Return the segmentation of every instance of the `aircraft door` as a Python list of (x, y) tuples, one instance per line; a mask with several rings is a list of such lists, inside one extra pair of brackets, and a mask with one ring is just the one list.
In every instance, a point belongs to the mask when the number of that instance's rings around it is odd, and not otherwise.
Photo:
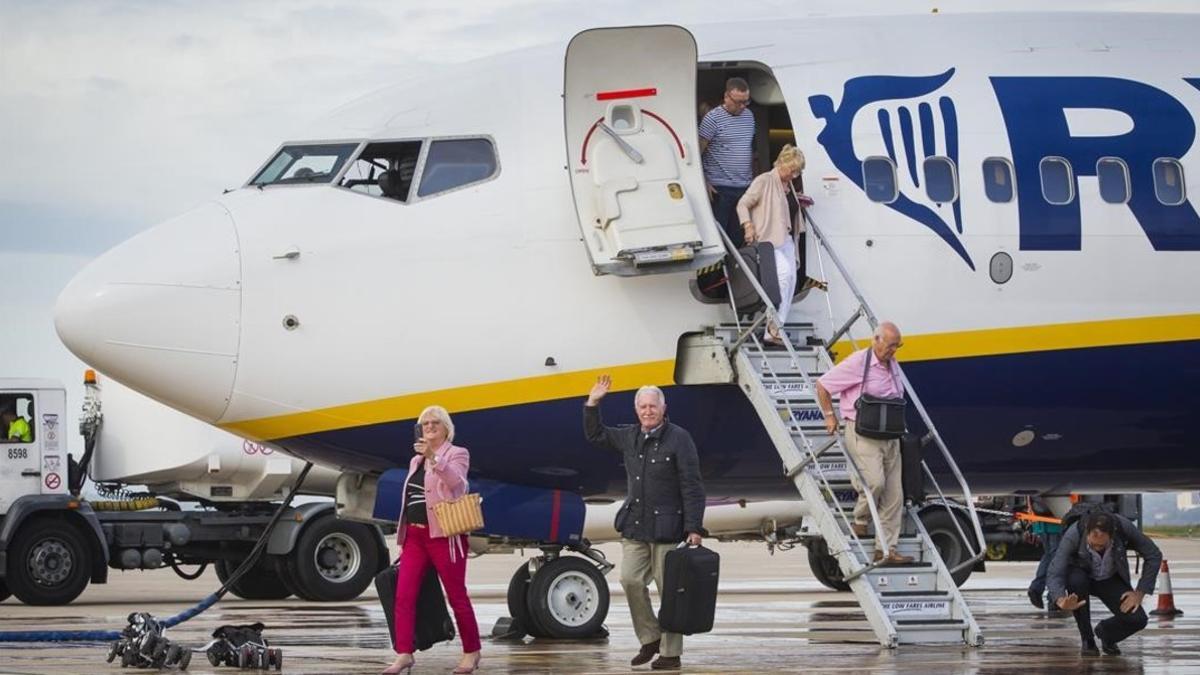
[(654, 26), (593, 29), (577, 34), (567, 47), (564, 92), (564, 115), (568, 167), (578, 219), (594, 273), (625, 276), (695, 270), (719, 261), (725, 253), (708, 201), (697, 147), (696, 90), (697, 47), (693, 36), (681, 26)]

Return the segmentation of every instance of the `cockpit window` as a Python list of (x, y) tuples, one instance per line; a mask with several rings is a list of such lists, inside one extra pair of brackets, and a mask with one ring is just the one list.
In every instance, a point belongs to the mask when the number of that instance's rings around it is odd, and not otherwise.
[(495, 149), (490, 140), (482, 138), (433, 140), (424, 165), (418, 195), (422, 197), (483, 181), (496, 174), (497, 164)]
[(343, 175), (340, 185), (354, 191), (404, 202), (408, 201), (422, 145), (422, 141), (388, 141), (368, 144)]
[(259, 186), (285, 184), (317, 184), (330, 182), (359, 145), (353, 143), (343, 144), (292, 145), (283, 147), (249, 184)]

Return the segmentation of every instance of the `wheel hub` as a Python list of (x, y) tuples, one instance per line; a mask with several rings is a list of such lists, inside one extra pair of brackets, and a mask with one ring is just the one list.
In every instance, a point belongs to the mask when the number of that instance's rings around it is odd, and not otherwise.
[(356, 575), (361, 565), (362, 554), (357, 543), (350, 537), (344, 533), (336, 532), (325, 536), (318, 543), (314, 552), (314, 561), (316, 569), (323, 579), (333, 582), (338, 583), (347, 581)]
[(28, 560), (28, 566), (31, 578), (40, 584), (49, 586), (59, 584), (67, 579), (73, 568), (73, 559), (70, 551), (61, 541), (54, 539), (47, 539), (37, 544), (32, 550)]
[(579, 626), (587, 623), (597, 611), (599, 592), (591, 578), (581, 572), (569, 571), (561, 574), (551, 583), (548, 592), (548, 607), (553, 618), (560, 623), (569, 626)]

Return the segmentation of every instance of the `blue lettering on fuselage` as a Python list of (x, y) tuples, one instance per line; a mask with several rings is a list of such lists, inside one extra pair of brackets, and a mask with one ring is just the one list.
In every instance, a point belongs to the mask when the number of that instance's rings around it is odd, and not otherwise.
[[(1078, 197), (1063, 205), (1050, 204), (1042, 194), (1040, 163), (1045, 157), (1063, 157), (1073, 167), (1074, 195), (1078, 195), (1078, 176), (1095, 176), (1100, 157), (1119, 157), (1129, 167), (1130, 191), (1127, 205), (1156, 251), (1200, 251), (1200, 218), (1188, 200), (1178, 205), (1165, 205), (1157, 198), (1154, 182), (1154, 161), (1161, 158), (1180, 159), (1193, 146), (1197, 125), (1183, 104), (1162, 90), (1140, 82), (1112, 77), (998, 76), (990, 78), (1007, 130), (1015, 173), (1021, 250), (1078, 251), (1082, 244), (1082, 227)], [(826, 122), (817, 139), (839, 171), (863, 189), (863, 163), (855, 149), (851, 131), (856, 114), (867, 106), (884, 103), (895, 107), (904, 153), (898, 153), (891, 127), (891, 110), (878, 109), (880, 134), (889, 157), (908, 170), (915, 185), (920, 186), (916, 159), (933, 155), (932, 108), (923, 101), (917, 106), (923, 147), (915, 148), (912, 115), (904, 101), (932, 95), (948, 83), (955, 73), (953, 68), (935, 75), (921, 77), (872, 75), (847, 79), (837, 108), (829, 96), (816, 94), (808, 99), (813, 115)], [(953, 203), (954, 228), (933, 210), (902, 193), (896, 200), (885, 205), (932, 230), (974, 270), (974, 265), (958, 235), (964, 232), (959, 199)], [(1110, 110), (1125, 114), (1134, 122), (1131, 131), (1115, 136), (1072, 136), (1065, 111), (1076, 109)], [(938, 97), (946, 153), (956, 165), (959, 150), (958, 123), (951, 97)], [(1200, 77), (1185, 80), (1200, 90)]]
[[(1097, 161), (1103, 157), (1123, 158), (1130, 170), (1130, 194), (1128, 206), (1155, 250), (1200, 250), (1200, 219), (1188, 201), (1176, 206), (1163, 205), (1156, 197), (1153, 179), (1153, 161), (1159, 158), (1182, 158), (1195, 138), (1195, 123), (1185, 107), (1168, 93), (1140, 82), (1108, 77), (991, 77), (991, 81), (1007, 128), (1016, 178), (1020, 224), (1020, 249), (1025, 250), (1080, 250), (1082, 231), (1078, 198), (1065, 205), (1054, 205), (1043, 199), (1039, 163), (1044, 157), (1057, 156), (1068, 159), (1076, 176), (1096, 176)], [(1067, 109), (1099, 109), (1119, 111), (1133, 119), (1133, 129), (1121, 135), (1102, 137), (1070, 135), (1066, 113)]]

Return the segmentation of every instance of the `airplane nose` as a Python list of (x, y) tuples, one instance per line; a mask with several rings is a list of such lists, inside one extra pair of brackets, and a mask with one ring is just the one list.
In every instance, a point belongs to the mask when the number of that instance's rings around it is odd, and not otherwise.
[(132, 388), (210, 423), (219, 420), (228, 406), (234, 382), (240, 327), (240, 255), (233, 217), (222, 205), (212, 202), (147, 230), (98, 257), (80, 272), (59, 295), (55, 310), (55, 326), (62, 342), (86, 364)]

